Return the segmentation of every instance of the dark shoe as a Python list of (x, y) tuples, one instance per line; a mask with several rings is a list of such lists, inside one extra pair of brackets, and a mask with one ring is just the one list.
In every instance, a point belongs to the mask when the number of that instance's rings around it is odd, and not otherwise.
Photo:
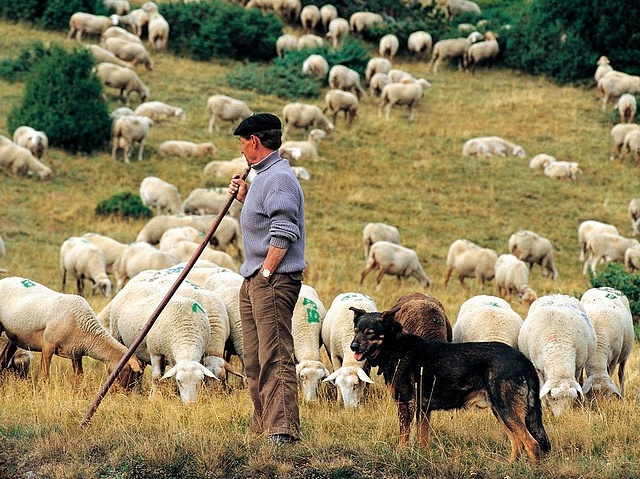
[(275, 434), (267, 436), (267, 440), (271, 443), (280, 446), (280, 445), (289, 444), (296, 442), (296, 438), (288, 434)]

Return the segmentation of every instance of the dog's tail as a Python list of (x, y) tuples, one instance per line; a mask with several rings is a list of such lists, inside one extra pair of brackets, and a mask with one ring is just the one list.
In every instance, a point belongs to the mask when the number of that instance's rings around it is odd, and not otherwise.
[(532, 367), (526, 374), (526, 380), (528, 388), (527, 395), (527, 408), (525, 421), (527, 428), (531, 434), (537, 441), (542, 452), (547, 453), (552, 449), (542, 421), (542, 411), (541, 400), (539, 396), (539, 380), (537, 374)]

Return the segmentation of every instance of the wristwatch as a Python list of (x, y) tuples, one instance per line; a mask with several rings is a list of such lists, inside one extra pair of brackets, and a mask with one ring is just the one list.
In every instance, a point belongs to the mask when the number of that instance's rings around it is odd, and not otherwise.
[(270, 277), (271, 273), (272, 272), (268, 269), (264, 268), (262, 271), (262, 274), (264, 278), (268, 279)]

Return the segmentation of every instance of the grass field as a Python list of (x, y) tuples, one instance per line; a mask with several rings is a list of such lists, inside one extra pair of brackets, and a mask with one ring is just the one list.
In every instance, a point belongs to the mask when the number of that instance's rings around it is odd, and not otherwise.
[[(391, 122), (376, 115), (377, 101), (366, 97), (350, 130), (339, 117), (335, 132), (321, 144), (319, 161), (305, 164), (313, 179), (303, 182), (308, 233), (305, 282), (316, 289), (326, 307), (341, 292), (358, 291), (371, 295), (381, 311), (391, 306), (400, 295), (422, 289), (411, 279), (400, 285), (388, 276), (377, 291), (372, 276), (359, 286), (364, 261), (360, 234), (367, 221), (384, 221), (400, 228), (403, 244), (416, 250), (433, 284), (426, 292), (442, 300), (453, 323), (461, 303), (475, 294), (498, 294), (492, 281), (481, 289), (470, 280), (466, 290), (455, 281), (443, 288), (446, 255), (450, 243), (461, 237), (506, 254), (508, 236), (520, 229), (530, 229), (551, 240), (557, 251), (558, 280), (542, 279), (537, 265), (529, 278), (538, 295), (557, 293), (579, 296), (590, 286), (578, 258), (577, 225), (587, 218), (615, 224), (624, 236), (632, 234), (626, 211), (629, 200), (638, 194), (638, 170), (628, 162), (609, 161), (609, 130), (616, 118), (613, 110), (602, 113), (592, 88), (559, 87), (546, 80), (500, 69), (479, 69), (474, 77), (445, 67), (436, 75), (426, 75), (425, 64), (404, 58), (393, 65), (433, 82), (411, 124), (404, 109), (393, 110)], [(77, 426), (107, 376), (103, 365), (86, 358), (84, 379), (74, 380), (68, 360), (55, 360), (49, 383), (5, 377), (0, 384), (0, 476), (18, 478), (238, 478), (242, 477), (357, 478), (468, 478), (472, 477), (567, 478), (640, 478), (640, 420), (635, 396), (640, 384), (637, 344), (628, 366), (627, 392), (623, 401), (584, 404), (557, 419), (546, 410), (544, 420), (553, 450), (538, 466), (526, 460), (508, 464), (508, 440), (488, 410), (434, 412), (432, 439), (428, 448), (396, 451), (397, 425), (395, 407), (378, 375), (358, 411), (347, 411), (335, 402), (335, 391), (323, 384), (319, 404), (301, 406), (303, 441), (292, 447), (277, 449), (246, 433), (252, 405), (245, 390), (237, 384), (228, 392), (214, 387), (202, 392), (197, 405), (185, 408), (170, 389), (149, 398), (148, 378), (140, 395), (110, 391), (87, 428)], [(253, 110), (280, 113), (286, 101), (228, 87), (224, 78), (236, 63), (200, 63), (155, 53), (155, 71), (139, 71), (153, 98), (184, 107), (187, 121), (158, 123), (153, 127), (142, 162), (112, 162), (108, 150), (88, 157), (51, 149), (43, 159), (56, 173), (49, 184), (0, 170), (0, 230), (8, 250), (0, 265), (15, 274), (60, 290), (59, 248), (64, 239), (91, 231), (107, 234), (123, 242), (132, 242), (145, 221), (102, 218), (93, 213), (97, 202), (123, 191), (137, 193), (141, 179), (152, 174), (176, 184), (184, 198), (194, 187), (227, 185), (228, 181), (203, 177), (204, 160), (161, 159), (156, 154), (157, 145), (169, 138), (208, 142), (206, 99), (217, 92), (246, 100)], [(464, 158), (460, 151), (467, 138), (496, 134), (524, 146), (527, 158)], [(35, 40), (73, 45), (62, 33), (45, 32), (0, 22), (0, 58), (7, 58)], [(580, 163), (583, 172), (576, 182), (555, 181), (528, 167), (529, 158), (542, 152)], [(8, 136), (6, 116), (22, 97), (22, 85), (0, 82), (0, 134)], [(239, 156), (240, 144), (231, 134), (233, 125), (225, 125), (213, 134), (219, 160)], [(108, 303), (103, 297), (87, 297), (97, 312)], [(527, 309), (515, 301), (512, 306), (524, 317)], [(120, 105), (110, 96), (110, 109)]]

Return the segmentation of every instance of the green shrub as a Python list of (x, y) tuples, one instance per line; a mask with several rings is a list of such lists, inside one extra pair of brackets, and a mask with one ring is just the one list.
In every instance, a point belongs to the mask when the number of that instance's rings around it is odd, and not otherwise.
[(626, 272), (620, 263), (610, 262), (600, 274), (594, 277), (590, 272), (590, 282), (593, 287), (610, 287), (620, 291), (627, 296), (634, 319), (634, 323), (637, 323), (640, 318), (640, 276)]
[(79, 11), (95, 14), (105, 15), (108, 13), (102, 1), (86, 0), (0, 0), (0, 17), (16, 21), (20, 21), (38, 25), (47, 29), (62, 30), (68, 29), (69, 20), (72, 14)]
[(9, 82), (20, 82), (25, 81), (26, 77), (39, 63), (48, 53), (43, 43), (38, 41), (34, 43), (29, 47), (20, 52), (16, 59), (9, 58), (0, 62), (0, 77)]
[(136, 218), (149, 218), (153, 216), (153, 212), (143, 204), (141, 199), (138, 195), (128, 192), (117, 194), (98, 203), (95, 210), (98, 215), (107, 216), (112, 215), (123, 218), (127, 217)]
[(40, 18), (45, 7), (42, 1), (36, 0), (22, 0), (18, 1), (14, 0), (0, 0), (0, 16), (6, 19), (31, 23)]
[(22, 125), (28, 125), (47, 134), (50, 144), (74, 152), (82, 151), (89, 153), (106, 145), (109, 141), (111, 125), (107, 106), (101, 95), (102, 86), (99, 80), (91, 71), (94, 64), (92, 56), (88, 50), (78, 47), (71, 53), (66, 52), (60, 45), (53, 45), (26, 80), (23, 98), (21, 104), (10, 111), (7, 121), (10, 132)]

